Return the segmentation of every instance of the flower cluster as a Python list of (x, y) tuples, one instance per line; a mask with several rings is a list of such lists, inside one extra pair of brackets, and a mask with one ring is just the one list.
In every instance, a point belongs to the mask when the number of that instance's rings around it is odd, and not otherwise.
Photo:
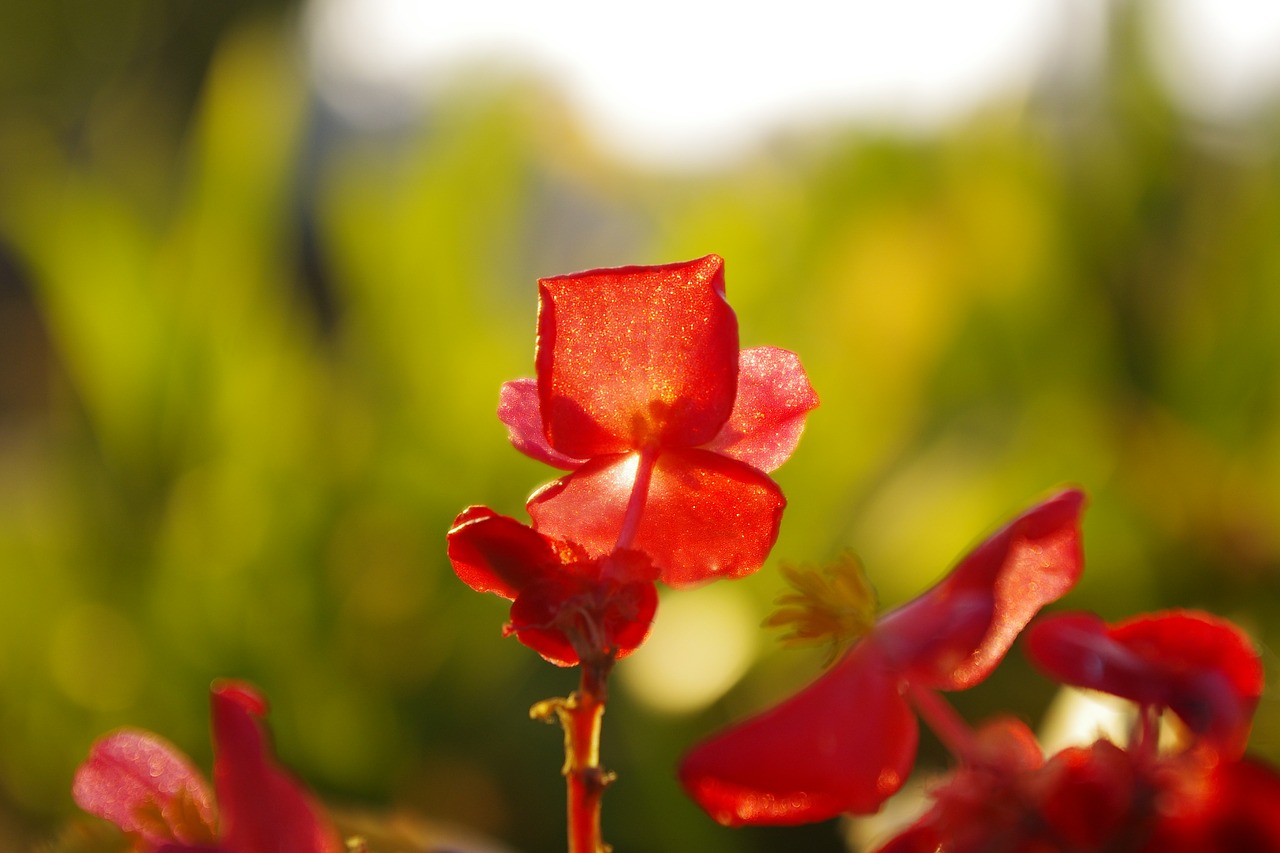
[(262, 721), (268, 709), (265, 700), (254, 688), (241, 682), (217, 682), (212, 691), (212, 730), (215, 752), (213, 789), (188, 758), (160, 736), (141, 730), (121, 729), (96, 741), (74, 778), (73, 797), (83, 810), (111, 821), (132, 838), (134, 853), (339, 853), (347, 849), (318, 802), (272, 759)]
[[(1280, 773), (1243, 753), (1262, 686), (1259, 655), (1243, 632), (1226, 621), (1190, 610), (1151, 614), (1110, 626), (1089, 613), (1047, 616), (1030, 626), (1023, 646), (1037, 667), (1062, 684), (1108, 693), (1135, 703), (1135, 727), (1126, 745), (1103, 740), (1046, 756), (1032, 732), (1019, 720), (1000, 717), (972, 731), (936, 691), (965, 690), (985, 679), (1039, 609), (1067, 592), (1082, 572), (1079, 525), (1082, 494), (1070, 489), (1032, 508), (978, 547), (932, 590), (880, 619), (829, 671), (797, 695), (693, 748), (681, 764), (680, 777), (691, 797), (723, 824), (793, 824), (876, 811), (901, 785), (914, 765), (918, 713), (953, 753), (958, 766), (931, 790), (933, 805), (916, 822), (881, 847), (877, 853), (959, 853), (1257, 851), (1280, 850)], [(1182, 736), (1174, 748), (1161, 747), (1161, 720), (1168, 711)]]
[(762, 565), (776, 538), (785, 498), (768, 474), (789, 457), (817, 399), (795, 355), (769, 346), (739, 351), (736, 317), (724, 297), (723, 259), (713, 255), (685, 263), (601, 270), (540, 280), (535, 379), (518, 379), (503, 385), (498, 412), (516, 449), (569, 473), (536, 491), (527, 501), (532, 527), (479, 506), (461, 512), (448, 536), (450, 558), (459, 577), (472, 588), (513, 600), (507, 631), (550, 661), (563, 666), (626, 655), (644, 640), (656, 606), (655, 580), (678, 587), (749, 574)]

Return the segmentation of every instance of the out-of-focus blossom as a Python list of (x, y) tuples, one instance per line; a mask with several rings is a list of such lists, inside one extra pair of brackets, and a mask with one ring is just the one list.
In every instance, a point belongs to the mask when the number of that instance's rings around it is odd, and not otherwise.
[(241, 682), (217, 682), (212, 692), (212, 730), (215, 753), (213, 789), (185, 755), (157, 734), (133, 729), (121, 729), (95, 742), (73, 782), (73, 798), (83, 810), (113, 822), (132, 838), (137, 853), (338, 853), (346, 849), (320, 804), (273, 760), (262, 721), (268, 709), (265, 701), (255, 689)]
[(680, 765), (680, 779), (688, 792), (714, 819), (727, 824), (794, 824), (821, 820), (843, 813), (872, 813), (901, 786), (914, 764), (919, 728), (910, 704), (931, 705), (932, 690), (963, 690), (983, 680), (1003, 657), (1021, 629), (1043, 605), (1059, 598), (1076, 582), (1082, 569), (1079, 521), (1084, 495), (1068, 489), (1031, 508), (973, 550), (940, 583), (913, 601), (886, 615), (824, 675), (789, 699), (693, 748)]

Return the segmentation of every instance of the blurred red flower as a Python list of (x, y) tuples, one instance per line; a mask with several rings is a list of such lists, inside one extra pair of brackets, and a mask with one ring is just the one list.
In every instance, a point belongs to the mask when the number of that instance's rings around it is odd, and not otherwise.
[[(985, 743), (997, 742), (989, 732), (1020, 730), (1021, 751), (980, 750), (933, 790), (934, 805), (920, 820), (879, 849), (879, 853), (1026, 853), (1037, 851), (1176, 853), (1280, 850), (1280, 773), (1242, 753), (1263, 683), (1258, 654), (1249, 639), (1231, 623), (1193, 610), (1143, 615), (1110, 627), (1092, 614), (1066, 614), (1044, 618), (1029, 630), (1024, 645), (1036, 665), (1061, 681), (1131, 699), (1140, 706), (1134, 734), (1125, 748), (1106, 740), (1065, 749), (1044, 761), (1029, 731), (1018, 722), (984, 730), (978, 737)], [(1173, 751), (1160, 751), (1158, 732), (1159, 714), (1170, 709), (1185, 724), (1188, 740)]]
[(822, 820), (843, 813), (872, 813), (903, 784), (914, 762), (919, 728), (909, 702), (933, 721), (939, 720), (935, 690), (961, 690), (981, 682), (998, 664), (1022, 628), (1043, 605), (1059, 598), (1076, 582), (1082, 569), (1079, 521), (1084, 495), (1069, 489), (1031, 508), (973, 550), (936, 587), (884, 617), (826, 673), (790, 699), (695, 746), (685, 757), (678, 773), (687, 792), (715, 819), (726, 824), (795, 824)]
[(111, 821), (133, 838), (137, 853), (338, 853), (346, 849), (318, 802), (273, 760), (262, 721), (268, 708), (258, 691), (241, 682), (221, 681), (212, 690), (212, 730), (215, 753), (213, 790), (187, 757), (158, 735), (134, 729), (121, 729), (96, 741), (75, 775), (72, 797), (83, 810)]

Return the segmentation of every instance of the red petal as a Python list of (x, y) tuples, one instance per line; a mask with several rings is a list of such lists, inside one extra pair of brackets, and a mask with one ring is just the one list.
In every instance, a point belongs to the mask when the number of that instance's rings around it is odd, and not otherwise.
[(844, 813), (872, 813), (903, 784), (914, 760), (918, 735), (917, 722), (899, 692), (899, 681), (874, 642), (862, 642), (815, 682), (772, 709), (738, 724), (691, 749), (680, 765), (679, 777), (689, 795), (716, 820), (727, 825), (758, 824), (798, 824), (823, 820)]
[(883, 618), (875, 629), (878, 636), (899, 666), (908, 669), (919, 684), (946, 690), (966, 689), (983, 680), (1003, 657), (1023, 627), (1042, 606), (1061, 597), (1079, 578), (1083, 564), (1079, 520), (1084, 494), (1069, 489), (1028, 510), (973, 550), (949, 575), (929, 591)]
[(463, 511), (457, 518), (447, 537), (449, 557), (456, 573), (462, 581), (479, 592), (491, 592), (508, 599), (514, 599), (522, 589), (560, 564), (552, 546), (544, 536), (512, 518), (500, 515), (486, 507), (474, 506)]
[(261, 718), (266, 709), (265, 701), (252, 687), (236, 682), (219, 682), (212, 691), (212, 722), (215, 751), (214, 780), (222, 816), (222, 841), (227, 850), (237, 853), (340, 853), (344, 847), (318, 803), (291, 777), (278, 766), (271, 755)]
[(542, 415), (549, 445), (568, 457), (589, 458), (657, 444), (666, 447), (698, 446), (711, 440), (728, 418), (734, 402), (738, 364), (737, 322), (724, 297), (723, 260), (713, 254), (691, 262), (661, 266), (606, 269), (541, 280), (536, 363)]
[(541, 412), (537, 382), (533, 379), (519, 379), (505, 383), (502, 387), (497, 415), (508, 428), (509, 438), (516, 449), (537, 460), (561, 469), (574, 470), (586, 460), (569, 457), (552, 448), (546, 438)]
[(737, 394), (729, 420), (706, 448), (746, 463), (766, 472), (776, 469), (792, 454), (800, 438), (807, 413), (818, 405), (818, 400), (796, 355), (788, 351), (772, 347), (760, 347), (740, 351)]
[(77, 771), (73, 783), (73, 796), (77, 804), (86, 811), (115, 823), (124, 832), (135, 833), (153, 845), (172, 840), (191, 845), (213, 840), (216, 815), (207, 781), (185, 756), (166, 740), (149, 732), (126, 729), (107, 735), (94, 743), (87, 758)]
[(1027, 650), (1033, 661), (1050, 675), (1069, 684), (1100, 690), (1140, 703), (1168, 707), (1185, 722), (1191, 731), (1233, 757), (1243, 754), (1253, 714), (1262, 691), (1263, 674), (1259, 656), (1248, 637), (1230, 622), (1193, 611), (1171, 611), (1137, 618), (1109, 627), (1092, 614), (1066, 614), (1042, 620), (1027, 633)]
[[(614, 583), (565, 575), (546, 579), (522, 592), (512, 606), (510, 628), (521, 642), (556, 666), (577, 666), (586, 649), (618, 659), (627, 656), (647, 638), (657, 605), (657, 594), (653, 582)], [(593, 644), (591, 639), (599, 637), (599, 644)]]
[[(630, 548), (647, 553), (661, 573), (661, 580), (672, 586), (690, 586), (717, 578), (746, 576), (762, 565), (776, 538), (785, 501), (775, 482), (753, 467), (703, 449), (664, 452), (657, 457), (642, 518)], [(528, 510), (539, 533), (580, 543), (594, 557), (614, 550), (634, 483), (637, 454), (596, 458), (574, 473), (542, 488), (529, 499)]]

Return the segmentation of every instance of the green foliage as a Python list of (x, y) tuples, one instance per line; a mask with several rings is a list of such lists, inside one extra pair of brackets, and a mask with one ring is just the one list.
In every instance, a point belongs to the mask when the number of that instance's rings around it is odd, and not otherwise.
[[(1000, 105), (931, 139), (847, 130), (791, 140), (712, 176), (635, 173), (592, 150), (550, 94), (530, 84), (471, 85), (441, 97), (419, 129), (397, 139), (320, 137), (284, 30), (255, 24), (230, 31), (218, 44), (180, 142), (181, 112), (141, 107), (144, 84), (123, 79), (82, 119), (85, 147), (65, 146), (61, 112), (14, 111), (0, 132), (0, 480), (0, 832), (42, 832), (70, 812), (70, 774), (96, 735), (125, 722), (160, 731), (207, 764), (205, 690), (215, 675), (251, 678), (270, 696), (282, 758), (334, 799), (400, 807), (466, 824), (529, 850), (555, 849), (562, 832), (558, 738), (527, 721), (526, 708), (573, 685), (498, 632), (506, 605), (474, 595), (453, 577), (442, 547), (450, 519), (469, 502), (520, 513), (512, 495), (552, 475), (511, 450), (493, 413), (501, 381), (531, 373), (536, 277), (590, 267), (722, 255), (745, 346), (773, 344), (799, 352), (823, 401), (796, 455), (777, 475), (790, 500), (776, 557), (818, 564), (854, 547), (889, 607), (920, 591), (986, 527), (1059, 482), (1078, 482), (1091, 493), (1085, 582), (1069, 602), (1111, 616), (1167, 605), (1205, 606), (1250, 626), (1264, 648), (1275, 643), (1280, 545), (1280, 184), (1274, 153), (1246, 158), (1207, 141), (1172, 108), (1131, 51), (1110, 78), (1066, 101)], [(770, 649), (736, 690), (699, 715), (663, 717), (621, 687), (611, 703), (603, 759), (620, 777), (605, 808), (606, 834), (624, 849), (794, 849), (798, 836), (718, 830), (679, 796), (670, 771), (688, 741), (816, 673), (815, 660)], [(984, 689), (1009, 691), (996, 702), (1035, 717), (1046, 694), (1017, 665)], [(764, 617), (784, 582), (769, 566), (744, 584)], [(1255, 745), (1264, 753), (1280, 742), (1280, 711), (1264, 700)], [(1280, 150), (1274, 126), (1253, 131), (1261, 152)], [(837, 848), (834, 831), (817, 828), (807, 849)], [(318, 144), (323, 154), (304, 172), (301, 152)]]

